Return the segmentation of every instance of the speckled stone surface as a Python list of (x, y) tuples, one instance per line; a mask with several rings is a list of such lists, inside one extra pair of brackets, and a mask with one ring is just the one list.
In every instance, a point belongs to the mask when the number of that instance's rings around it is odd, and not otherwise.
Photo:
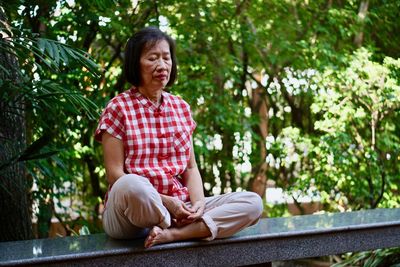
[(377, 209), (347, 213), (340, 213), (300, 216), (281, 218), (262, 219), (258, 224), (244, 230), (230, 238), (208, 242), (204, 241), (196, 241), (180, 242), (156, 246), (149, 249), (143, 249), (143, 239), (129, 240), (115, 240), (108, 237), (104, 234), (99, 234), (87, 236), (46, 239), (0, 243), (0, 266), (18, 265), (97, 266), (206, 266), (239, 266), (281, 260), (285, 260), (337, 254), (352, 251), (364, 251), (378, 248), (395, 247), (400, 247), (400, 209)]

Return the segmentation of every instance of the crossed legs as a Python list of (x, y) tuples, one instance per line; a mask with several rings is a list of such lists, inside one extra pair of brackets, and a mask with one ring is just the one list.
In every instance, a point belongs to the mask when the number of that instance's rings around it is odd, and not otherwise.
[(224, 238), (232, 235), (246, 227), (256, 223), (260, 217), (263, 209), (261, 198), (257, 194), (250, 192), (238, 192), (205, 198), (205, 210), (201, 219), (187, 225), (180, 227), (176, 225), (171, 226), (171, 218), (169, 212), (162, 204), (160, 196), (146, 178), (131, 174), (119, 178), (110, 191), (106, 209), (103, 216), (103, 224), (105, 232), (112, 237), (120, 239), (127, 239), (141, 237), (145, 235), (144, 228), (151, 228), (145, 242), (145, 247), (150, 247), (157, 244), (167, 243), (175, 241), (191, 239), (202, 239), (211, 240), (215, 238)]

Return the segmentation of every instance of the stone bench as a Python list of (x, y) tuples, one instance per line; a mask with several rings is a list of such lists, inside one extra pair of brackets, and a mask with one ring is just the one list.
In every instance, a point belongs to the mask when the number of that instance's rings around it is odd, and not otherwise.
[(314, 257), (392, 247), (400, 247), (400, 209), (376, 209), (355, 212), (297, 216), (292, 217), (263, 219), (256, 225), (244, 230), (230, 238), (211, 241), (194, 241), (180, 242), (156, 246), (149, 249), (143, 249), (143, 239), (129, 240), (115, 240), (108, 237), (104, 234), (95, 234), (86, 236), (9, 242), (0, 242), (0, 266), (20, 265), (67, 266), (166, 266), (239, 266), (265, 263), (275, 261)]

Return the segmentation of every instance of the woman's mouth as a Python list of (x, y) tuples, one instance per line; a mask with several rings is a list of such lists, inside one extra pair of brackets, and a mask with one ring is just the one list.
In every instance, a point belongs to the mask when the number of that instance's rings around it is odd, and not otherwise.
[(155, 78), (160, 80), (164, 80), (167, 79), (167, 75), (163, 74), (161, 75), (156, 75)]

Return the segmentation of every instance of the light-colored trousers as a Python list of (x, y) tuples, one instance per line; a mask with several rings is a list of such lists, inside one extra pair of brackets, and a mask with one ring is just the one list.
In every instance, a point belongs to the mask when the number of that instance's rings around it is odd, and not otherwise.
[[(109, 236), (119, 239), (128, 239), (142, 237), (147, 234), (149, 229), (156, 225), (164, 229), (171, 226), (171, 216), (167, 209), (163, 204), (159, 194), (151, 184), (147, 178), (132, 174), (128, 174), (123, 176), (116, 181), (110, 190), (105, 210), (103, 214), (103, 226), (105, 231)], [(224, 238), (232, 235), (246, 227), (257, 223), (262, 213), (263, 207), (261, 198), (256, 194), (252, 192), (236, 192), (205, 198), (205, 210), (202, 219), (211, 232), (211, 236), (205, 240), (212, 240), (215, 238)], [(187, 206), (191, 206), (190, 202), (186, 202)]]

